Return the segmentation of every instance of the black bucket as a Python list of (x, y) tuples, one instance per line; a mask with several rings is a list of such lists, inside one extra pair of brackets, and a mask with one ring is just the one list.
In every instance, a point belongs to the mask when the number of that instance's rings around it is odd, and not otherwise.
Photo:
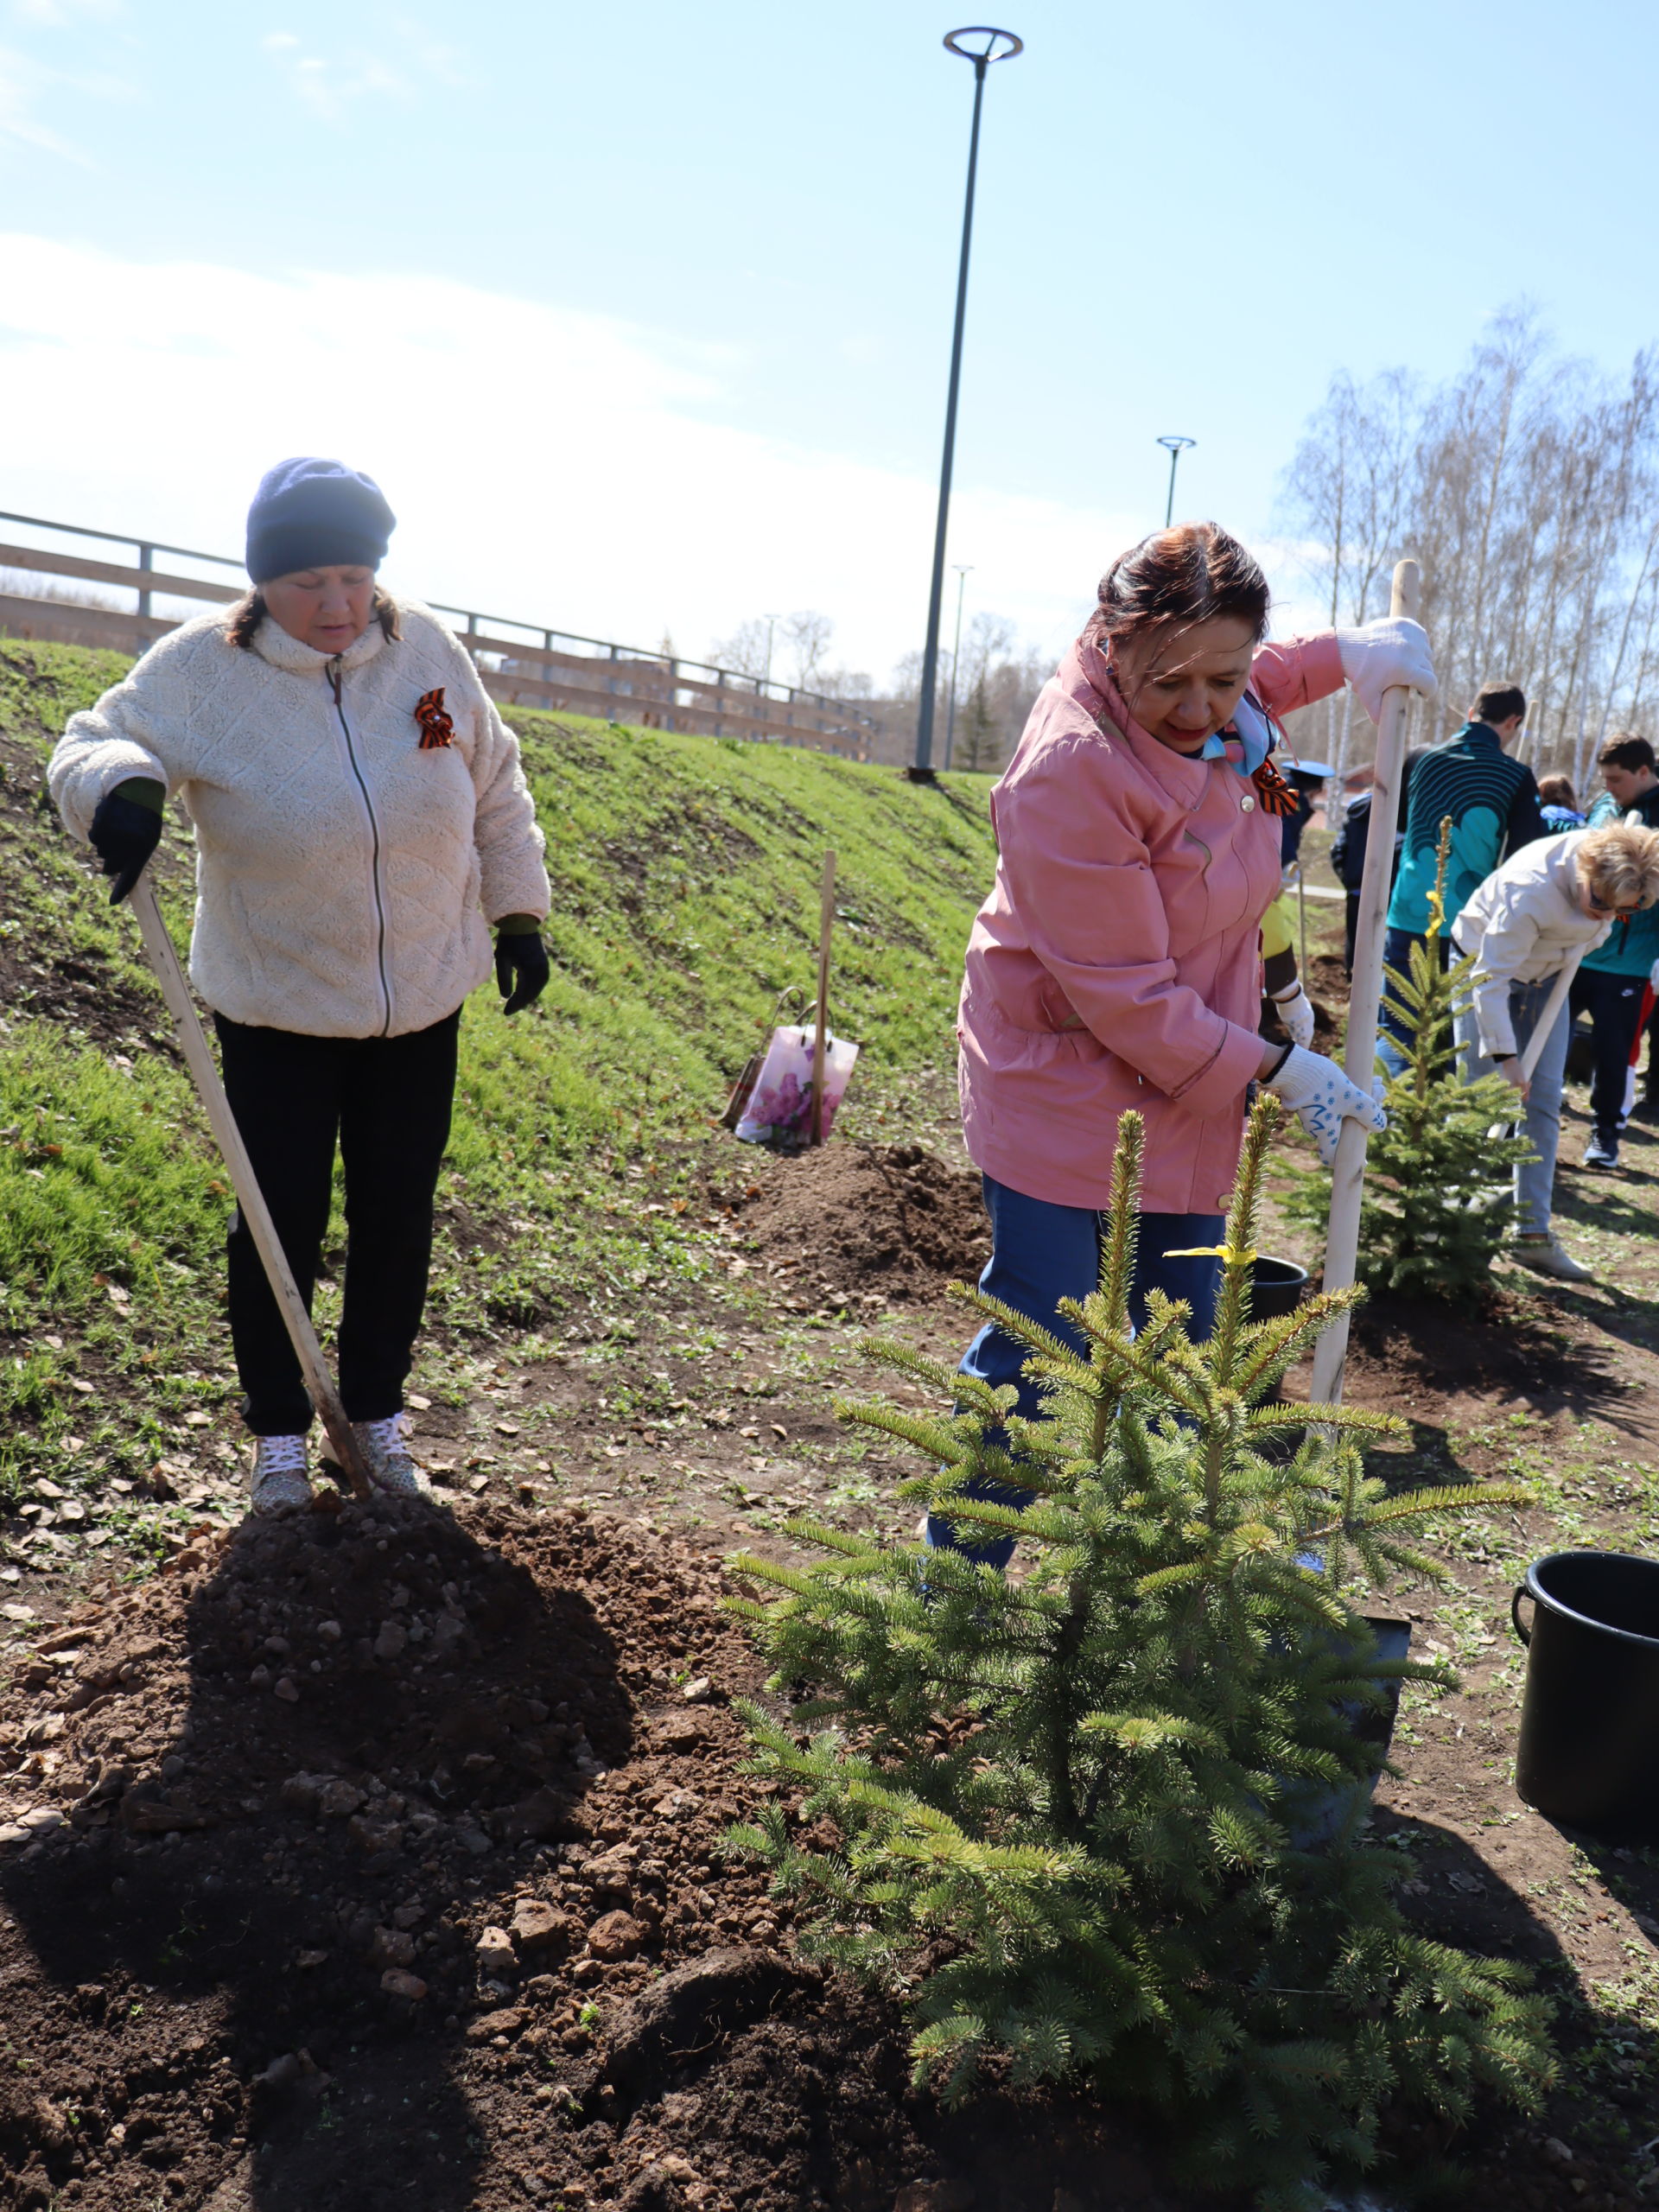
[[(1529, 1652), (1517, 1758), (1516, 1788), (1522, 1799), (1553, 1821), (1590, 1832), (1637, 1840), (1659, 1840), (1659, 1561), (1630, 1555), (1568, 1550), (1535, 1561), (1511, 1602), (1516, 1631)], [(1519, 1607), (1529, 1596), (1535, 1608), (1530, 1631), (1522, 1624)]]
[(1283, 1259), (1260, 1254), (1253, 1262), (1249, 1319), (1257, 1323), (1292, 1314), (1300, 1302), (1308, 1280), (1307, 1270)]

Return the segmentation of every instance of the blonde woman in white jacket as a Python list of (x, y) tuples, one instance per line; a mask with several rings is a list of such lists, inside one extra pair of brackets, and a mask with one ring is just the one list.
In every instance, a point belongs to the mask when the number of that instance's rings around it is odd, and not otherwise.
[(1459, 953), (1477, 958), (1473, 995), (1456, 1028), (1465, 1081), (1496, 1071), (1515, 1084), (1535, 1158), (1516, 1169), (1516, 1232), (1511, 1249), (1515, 1257), (1538, 1273), (1568, 1281), (1588, 1280), (1593, 1272), (1567, 1253), (1550, 1226), (1561, 1097), (1571, 1016), (1562, 1004), (1529, 1081), (1519, 1064), (1561, 969), (1605, 939), (1615, 923), (1659, 899), (1659, 833), (1622, 823), (1530, 842), (1479, 884), (1454, 919), (1450, 935)]
[[(166, 798), (180, 799), (196, 832), (198, 889), (190, 973), (214, 1015), (226, 1090), (292, 1268), (308, 1301), (321, 1260), (337, 1145), (345, 1167), (347, 1255), (339, 1356), (341, 1395), (378, 1487), (410, 1496), (424, 1487), (402, 1436), (403, 1390), (425, 1302), (437, 1176), (450, 1125), (461, 1003), (495, 970), (509, 1014), (534, 1001), (548, 978), (539, 927), (550, 904), (543, 843), (517, 747), (454, 635), (423, 607), (391, 599), (375, 582), (395, 518), (373, 480), (330, 461), (282, 462), (263, 480), (248, 518), (248, 596), (164, 636), (92, 709), (72, 718), (50, 763), (49, 785), (68, 830), (93, 846), (119, 899), (130, 890), (157, 843)], [(251, 1496), (256, 1512), (292, 1510), (309, 1503), (309, 1401), (250, 1236), (238, 1214), (228, 1238), (230, 1318), (247, 1424), (256, 1440)]]

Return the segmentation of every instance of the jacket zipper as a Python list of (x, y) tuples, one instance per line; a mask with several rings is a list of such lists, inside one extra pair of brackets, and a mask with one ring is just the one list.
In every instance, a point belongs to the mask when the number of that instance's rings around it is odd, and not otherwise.
[(358, 761), (350, 728), (343, 709), (341, 660), (338, 655), (327, 664), (327, 673), (333, 693), (338, 719), (345, 741), (348, 762), (360, 793), (370, 824), (372, 841), (372, 875), (378, 926), (377, 961), (381, 992), (385, 1010), (381, 1035), (390, 1034), (391, 1000), (386, 967), (386, 922), (381, 884), (380, 842), (378, 823), (365, 780)]

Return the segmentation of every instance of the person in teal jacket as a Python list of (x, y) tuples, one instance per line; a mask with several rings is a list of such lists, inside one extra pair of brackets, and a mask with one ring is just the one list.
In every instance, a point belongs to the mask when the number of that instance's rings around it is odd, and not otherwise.
[[(1645, 988), (1659, 959), (1659, 908), (1644, 910), (1616, 925), (1606, 940), (1584, 958), (1572, 986), (1572, 1011), (1591, 1014), (1594, 1060), (1591, 1096), (1593, 1132), (1582, 1157), (1586, 1167), (1610, 1169), (1618, 1166), (1618, 1142), (1626, 1114), (1630, 1055), (1643, 1014)], [(1659, 763), (1650, 741), (1638, 735), (1620, 734), (1602, 747), (1597, 760), (1606, 790), (1592, 808), (1590, 826), (1623, 818), (1659, 829)]]
[[(1488, 685), (1478, 696), (1464, 727), (1447, 742), (1423, 752), (1415, 762), (1409, 791), (1403, 847), (1388, 911), (1385, 962), (1402, 975), (1409, 975), (1410, 947), (1426, 939), (1437, 871), (1437, 851), (1441, 820), (1452, 817), (1443, 911), (1448, 925), (1477, 888), (1505, 859), (1533, 840), (1548, 834), (1533, 771), (1507, 753), (1522, 728), (1527, 702), (1519, 686)], [(1394, 1073), (1404, 1064), (1394, 1041), (1408, 1042), (1402, 1021), (1385, 992), (1378, 1053)], [(1442, 960), (1449, 938), (1441, 934)]]

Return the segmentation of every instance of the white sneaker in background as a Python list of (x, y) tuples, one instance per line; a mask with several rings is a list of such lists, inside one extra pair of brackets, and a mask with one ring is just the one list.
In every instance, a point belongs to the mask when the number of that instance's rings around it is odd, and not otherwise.
[(254, 1459), (251, 1475), (251, 1505), (254, 1515), (270, 1516), (307, 1510), (314, 1501), (308, 1471), (307, 1440), (303, 1434), (263, 1436), (256, 1439)]
[(1508, 1247), (1510, 1256), (1534, 1272), (1563, 1281), (1594, 1281), (1594, 1271), (1574, 1259), (1567, 1251), (1553, 1231), (1541, 1235), (1518, 1236), (1511, 1240)]
[(400, 1413), (380, 1420), (351, 1422), (353, 1432), (365, 1461), (372, 1486), (385, 1494), (405, 1497), (429, 1496), (430, 1486), (410, 1455), (403, 1433), (404, 1415)]

